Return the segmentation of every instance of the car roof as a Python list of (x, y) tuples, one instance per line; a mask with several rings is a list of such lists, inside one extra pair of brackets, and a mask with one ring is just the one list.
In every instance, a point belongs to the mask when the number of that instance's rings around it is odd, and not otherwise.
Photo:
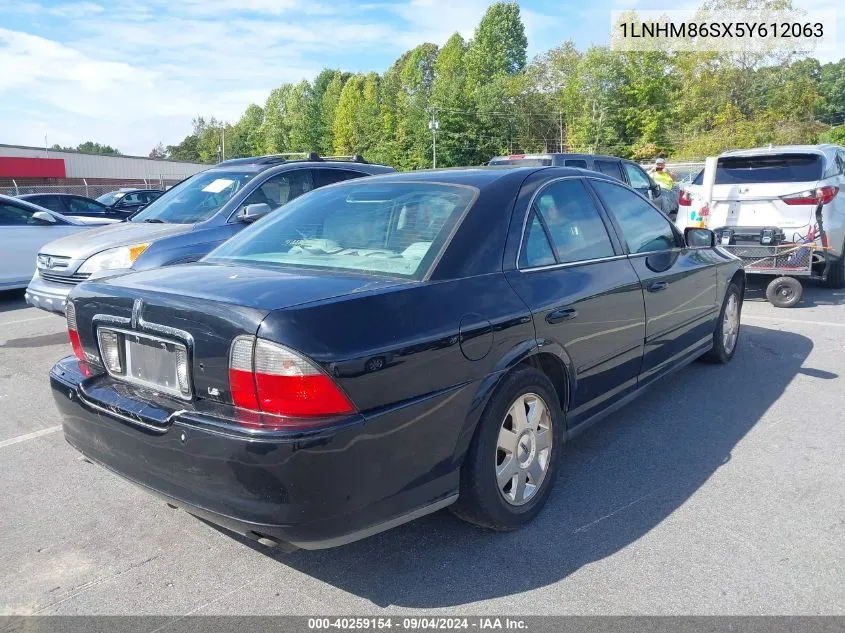
[(613, 182), (614, 179), (593, 171), (572, 167), (503, 165), (500, 166), (464, 167), (440, 169), (419, 170), (408, 172), (396, 172), (378, 175), (363, 179), (357, 179), (343, 182), (333, 186), (370, 183), (375, 182), (419, 182), (466, 185), (480, 188), (499, 181), (510, 180), (520, 183), (531, 174), (538, 172), (548, 172), (550, 177), (577, 176), (602, 177)]
[(741, 149), (727, 151), (719, 155), (719, 157), (728, 157), (735, 156), (739, 157), (746, 156), (756, 156), (772, 154), (795, 153), (813, 153), (821, 155), (843, 148), (832, 144), (802, 145), (786, 145)]
[(17, 198), (25, 199), (43, 196), (52, 196), (75, 197), (86, 197), (84, 195), (62, 192), (57, 192), (53, 193), (49, 192), (35, 192), (37, 193), (22, 194)]
[[(389, 166), (366, 162), (360, 155), (344, 157), (321, 157), (314, 153), (281, 154), (238, 158), (222, 161), (209, 169), (231, 171), (235, 167), (238, 171), (251, 172), (260, 172), (274, 167), (294, 165), (301, 166), (318, 167), (322, 166), (349, 167), (354, 165), (358, 169), (371, 173), (379, 173), (385, 170), (393, 170)], [(301, 158), (289, 158), (293, 155), (304, 157)]]
[(565, 159), (579, 159), (588, 158), (614, 160), (626, 162), (634, 162), (627, 159), (615, 156), (601, 154), (585, 153), (550, 152), (550, 153), (516, 154), (497, 156), (490, 160), (529, 159), (538, 159), (558, 157), (562, 157)]

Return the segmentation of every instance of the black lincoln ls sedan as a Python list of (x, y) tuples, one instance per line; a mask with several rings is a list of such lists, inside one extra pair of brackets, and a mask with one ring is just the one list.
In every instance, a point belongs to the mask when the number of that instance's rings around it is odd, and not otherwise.
[(640, 194), (603, 174), (570, 168), (515, 167), (448, 170), (385, 175), (345, 182), (312, 191), (250, 226), (201, 261), (82, 283), (70, 295), (66, 315), (74, 354), (56, 364), (49, 375), (68, 441), (88, 458), (206, 520), (267, 544), (316, 549), (348, 543), (447, 506), (467, 521), (496, 530), (516, 529), (536, 516), (552, 491), (564, 442), (591, 423), (631, 399), (656, 380), (701, 357), (725, 364), (737, 349), (745, 277), (739, 261), (717, 247), (709, 230), (688, 228), (685, 236)]

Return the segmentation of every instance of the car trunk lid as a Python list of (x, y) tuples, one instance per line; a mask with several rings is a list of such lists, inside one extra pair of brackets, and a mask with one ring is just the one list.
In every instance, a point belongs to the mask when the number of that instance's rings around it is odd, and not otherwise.
[(188, 397), (232, 404), (229, 382), (229, 353), (233, 340), (239, 336), (255, 336), (263, 320), (272, 311), (353, 293), (376, 290), (410, 282), (357, 275), (324, 274), (307, 271), (283, 271), (264, 268), (196, 263), (140, 272), (118, 278), (93, 281), (79, 286), (72, 294), (79, 336), (85, 353), (100, 358), (102, 354), (98, 331), (109, 330), (116, 334), (125, 372), (131, 369), (133, 353), (138, 361), (135, 370), (158, 372), (155, 376), (116, 376), (117, 379), (143, 386), (146, 381), (153, 391), (179, 399), (181, 394), (163, 387), (157, 390), (152, 386), (174, 380), (176, 356), (181, 345), (185, 348), (192, 390)]
[(822, 155), (811, 153), (789, 153), (722, 157), (718, 162), (708, 224), (712, 227), (730, 226), (753, 227), (778, 227), (785, 230), (806, 228), (814, 221), (815, 204), (788, 204), (785, 199), (806, 192), (812, 193), (819, 184), (822, 174)]

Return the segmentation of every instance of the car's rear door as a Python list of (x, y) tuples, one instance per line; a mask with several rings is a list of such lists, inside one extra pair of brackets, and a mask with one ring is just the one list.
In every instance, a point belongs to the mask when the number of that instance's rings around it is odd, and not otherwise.
[(512, 286), (531, 309), (539, 344), (549, 347), (561, 346), (568, 357), (577, 385), (570, 398), (568, 426), (576, 426), (634, 389), (641, 363), (645, 330), (645, 318), (642, 289), (638, 278), (595, 199), (580, 176), (557, 178), (541, 185), (524, 215), (524, 230), (517, 260), (517, 268), (506, 273)]
[(621, 161), (617, 160), (601, 158), (596, 158), (594, 161), (594, 170), (609, 176), (620, 182), (625, 182), (624, 177), (622, 172)]
[(658, 377), (697, 351), (703, 351), (712, 337), (720, 305), (717, 295), (716, 253), (709, 249), (690, 249), (684, 245), (683, 238), (667, 219), (647, 201), (625, 186), (609, 181), (590, 177), (589, 182), (598, 195), (626, 248), (629, 259), (642, 285), (646, 313), (645, 346), (640, 381), (641, 386)]

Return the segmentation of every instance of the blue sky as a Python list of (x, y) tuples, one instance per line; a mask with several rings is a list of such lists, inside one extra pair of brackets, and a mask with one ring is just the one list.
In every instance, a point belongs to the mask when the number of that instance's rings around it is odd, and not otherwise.
[[(107, 0), (19, 2), (0, 0), (0, 143), (43, 146), (45, 133), (49, 144), (75, 145), (88, 139), (118, 147), (123, 153), (145, 155), (157, 142), (176, 143), (190, 131), (191, 117), (201, 114), (234, 121), (251, 101), (263, 104), (270, 90), (281, 83), (313, 77), (322, 67), (337, 67), (351, 71), (385, 70), (402, 52), (425, 41), (442, 44), (455, 30), (470, 38), (490, 0), (366, 0), (362, 3), (324, 0)], [(611, 10), (632, 8), (653, 9), (694, 7), (698, 2), (654, 0), (607, 0), (579, 1), (525, 0), (520, 3), (529, 41), (529, 57), (572, 38), (580, 48), (608, 41)], [(839, 0), (802, 0), (793, 4), (809, 8), (834, 8)]]

